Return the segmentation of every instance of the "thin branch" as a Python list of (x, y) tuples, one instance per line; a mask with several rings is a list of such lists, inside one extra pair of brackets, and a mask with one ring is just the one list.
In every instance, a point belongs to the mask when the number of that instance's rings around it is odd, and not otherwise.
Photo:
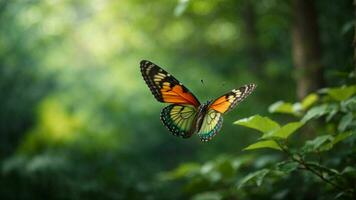
[(283, 152), (287, 154), (290, 159), (300, 164), (301, 166), (301, 167), (297, 169), (301, 169), (306, 170), (317, 176), (323, 181), (330, 185), (341, 192), (351, 193), (349, 194), (354, 195), (355, 195), (353, 190), (346, 189), (346, 190), (330, 180), (323, 176), (322, 172), (320, 172), (316, 170), (309, 166), (309, 164), (304, 160), (302, 155), (298, 154), (296, 155), (299, 157), (297, 157), (290, 152), (286, 147), (286, 145), (281, 144), (279, 140), (278, 142), (276, 139), (275, 143), (276, 142)]

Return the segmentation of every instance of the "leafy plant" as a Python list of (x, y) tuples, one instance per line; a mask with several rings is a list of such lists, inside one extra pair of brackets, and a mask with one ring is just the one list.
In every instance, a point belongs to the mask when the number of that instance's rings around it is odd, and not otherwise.
[[(223, 162), (221, 158), (199, 166), (196, 162), (194, 165), (183, 165), (175, 170), (166, 174), (171, 180), (184, 179), (189, 182), (184, 186), (189, 187), (188, 195), (210, 194), (218, 199), (233, 199), (237, 198), (248, 199), (261, 197), (265, 194), (274, 194), (273, 199), (282, 199), (288, 196), (297, 200), (293, 194), (298, 194), (298, 190), (309, 190), (313, 187), (317, 187), (322, 199), (330, 199), (334, 198), (352, 199), (356, 197), (356, 184), (355, 153), (355, 129), (356, 121), (354, 116), (356, 109), (355, 85), (336, 88), (328, 88), (309, 95), (302, 102), (292, 103), (280, 101), (270, 106), (269, 111), (273, 113), (286, 114), (297, 120), (282, 125), (268, 117), (257, 115), (235, 121), (234, 124), (256, 130), (262, 134), (256, 141), (242, 150), (255, 151), (261, 149), (272, 149), (281, 153), (274, 154), (273, 152), (263, 156), (252, 155), (233, 157), (224, 157)], [(294, 188), (287, 182), (292, 179), (300, 179), (304, 184)], [(229, 166), (230, 173), (224, 173), (219, 167), (223, 163)], [(277, 185), (282, 183), (286, 184), (279, 187), (280, 191), (270, 187), (271, 183)], [(203, 187), (198, 188), (197, 184)]]

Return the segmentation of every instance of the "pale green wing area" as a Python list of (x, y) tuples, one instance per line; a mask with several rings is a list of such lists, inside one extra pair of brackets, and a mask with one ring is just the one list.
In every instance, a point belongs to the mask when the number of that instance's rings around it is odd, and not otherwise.
[(221, 113), (216, 111), (213, 109), (209, 109), (203, 120), (203, 122), (198, 134), (201, 140), (202, 141), (206, 142), (212, 139), (217, 133), (221, 128), (223, 122), (223, 118)]
[(166, 107), (162, 110), (161, 115), (161, 119), (164, 125), (171, 131), (173, 135), (178, 136), (180, 136), (184, 138), (189, 138), (193, 133), (192, 134), (192, 129), (193, 123), (197, 114), (197, 110), (194, 106), (185, 104), (183, 105), (173, 104), (171, 105)]

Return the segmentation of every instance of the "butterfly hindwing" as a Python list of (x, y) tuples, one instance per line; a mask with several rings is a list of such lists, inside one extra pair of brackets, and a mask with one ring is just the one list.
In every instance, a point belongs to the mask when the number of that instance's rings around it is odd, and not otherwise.
[(178, 136), (182, 136), (180, 137), (186, 138), (190, 137), (193, 133), (192, 129), (195, 118), (197, 114), (197, 110), (194, 106), (190, 105), (183, 105), (173, 104), (164, 108), (161, 113), (161, 119), (164, 125), (171, 131), (173, 135)]
[(155, 64), (149, 61), (144, 60), (140, 62), (141, 73), (144, 79), (151, 91), (154, 96), (158, 101), (167, 103), (182, 104), (189, 104), (198, 107), (200, 104), (197, 98), (184, 86), (175, 78), (167, 72)]
[(256, 87), (256, 85), (254, 84), (248, 84), (236, 89), (235, 89), (218, 98), (213, 102), (211, 103), (210, 108), (215, 110), (221, 113), (225, 113), (231, 110), (236, 107), (237, 103), (238, 103), (245, 99), (248, 95), (252, 93), (252, 92)]
[(200, 129), (198, 133), (199, 136), (201, 140), (202, 141), (206, 142), (212, 139), (218, 132), (221, 129), (223, 121), (223, 118), (221, 113), (212, 109), (209, 109), (205, 115)]

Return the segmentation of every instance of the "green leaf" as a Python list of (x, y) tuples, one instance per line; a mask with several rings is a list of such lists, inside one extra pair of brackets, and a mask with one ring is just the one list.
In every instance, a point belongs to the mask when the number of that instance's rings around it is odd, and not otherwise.
[(326, 122), (329, 122), (339, 111), (339, 106), (338, 106), (334, 104), (329, 104), (329, 106), (328, 106), (330, 110), (330, 111), (328, 115), (326, 118)]
[(338, 126), (338, 131), (342, 132), (345, 131), (348, 126), (352, 122), (353, 118), (353, 117), (352, 113), (347, 113), (349, 114), (344, 115), (341, 119)]
[(277, 101), (279, 102), (276, 102), (271, 105), (270, 105), (268, 109), (270, 113), (282, 113), (291, 114), (295, 115), (294, 108), (293, 110), (293, 105), (290, 103), (282, 101)]
[(344, 140), (354, 134), (352, 133), (354, 132), (349, 131), (351, 132), (346, 132), (338, 134), (331, 140), (326, 141), (319, 149), (319, 151), (327, 151), (333, 148), (334, 145)]
[(339, 199), (345, 196), (347, 194), (344, 192), (340, 192), (333, 198), (335, 199)]
[(317, 118), (321, 117), (321, 116), (326, 114), (330, 112), (331, 112), (333, 107), (326, 105), (328, 104), (322, 104), (324, 105), (317, 106), (310, 109), (302, 119), (301, 121), (305, 123), (306, 122), (310, 120), (310, 119)]
[(351, 175), (356, 176), (356, 168), (355, 168), (351, 166), (346, 166), (341, 173), (344, 175), (346, 174), (347, 175)]
[(320, 147), (328, 142), (332, 142), (334, 138), (330, 135), (322, 135), (324, 136), (319, 136), (312, 140), (310, 140), (306, 141), (305, 145), (302, 147), (302, 151), (306, 153), (312, 152), (316, 152), (321, 151)]
[(341, 110), (342, 110), (346, 112), (348, 111), (352, 111), (356, 110), (356, 97), (353, 97), (351, 98), (341, 102), (340, 104), (341, 106)]
[(305, 164), (309, 167), (316, 169), (321, 172), (325, 172), (329, 174), (330, 175), (340, 175), (340, 172), (335, 169), (328, 167), (322, 165), (316, 162), (310, 161), (312, 162), (305, 162)]
[(189, 0), (179, 0), (177, 5), (174, 11), (174, 15), (177, 16), (177, 17), (182, 15), (188, 6), (189, 2)]
[(289, 189), (283, 189), (280, 191), (276, 191), (271, 198), (272, 199), (277, 200), (279, 200), (288, 199), (286, 198), (290, 191)]
[(298, 129), (305, 124), (301, 122), (291, 122), (293, 123), (289, 123), (278, 129), (271, 131), (266, 134), (263, 135), (262, 138), (263, 139), (271, 138), (276, 137), (283, 139), (286, 139)]
[(198, 171), (200, 167), (200, 165), (196, 163), (187, 163), (180, 165), (180, 166), (173, 170), (168, 172), (161, 173), (159, 177), (163, 180), (171, 180), (183, 178), (183, 177), (188, 176)]
[(249, 174), (243, 178), (240, 182), (238, 186), (238, 188), (240, 188), (246, 185), (246, 184), (253, 183), (259, 186), (262, 184), (264, 177), (271, 171), (267, 169), (263, 169)]
[(203, 192), (205, 193), (200, 193), (198, 194), (193, 196), (192, 200), (219, 200), (223, 199), (223, 197), (220, 193), (216, 192)]
[(319, 99), (318, 95), (314, 93), (310, 94), (302, 100), (301, 105), (303, 110), (306, 110), (312, 105)]
[(241, 119), (237, 121), (234, 122), (234, 124), (236, 124), (250, 128), (255, 129), (262, 132), (262, 133), (266, 133), (275, 129), (281, 128), (280, 127), (280, 125), (276, 122), (267, 117), (262, 117), (259, 115), (254, 115), (254, 116), (247, 118)]
[(274, 154), (267, 154), (265, 155), (256, 157), (253, 162), (253, 166), (256, 168), (262, 168), (277, 162), (280, 158), (280, 157)]
[(341, 173), (343, 176), (344, 177), (350, 181), (350, 182), (354, 182), (352, 181), (356, 180), (356, 168), (353, 166), (346, 166), (342, 171)]
[(250, 150), (264, 148), (269, 148), (277, 150), (281, 150), (281, 149), (277, 143), (275, 141), (271, 140), (267, 140), (263, 141), (260, 141), (250, 145), (242, 150)]
[(280, 113), (291, 114), (295, 116), (300, 116), (301, 112), (306, 110), (312, 105), (319, 99), (318, 95), (317, 95), (313, 93), (303, 99), (301, 103), (298, 102), (293, 104), (288, 102), (280, 101), (276, 102), (269, 107), (269, 112), (274, 113)]
[(354, 94), (355, 94), (356, 90), (356, 86), (354, 85), (351, 86), (335, 88), (330, 88), (326, 90), (327, 94), (332, 98), (335, 100), (340, 101), (341, 101), (345, 100), (349, 98)]
[(337, 143), (342, 141), (355, 134), (355, 132), (352, 132), (351, 131), (347, 132), (341, 133), (336, 136), (335, 137), (332, 143), (333, 143), (333, 145), (337, 144)]
[(293, 171), (297, 169), (299, 165), (299, 163), (292, 161), (283, 161), (285, 162), (281, 162), (277, 164), (277, 168), (278, 170), (287, 174), (288, 174)]

